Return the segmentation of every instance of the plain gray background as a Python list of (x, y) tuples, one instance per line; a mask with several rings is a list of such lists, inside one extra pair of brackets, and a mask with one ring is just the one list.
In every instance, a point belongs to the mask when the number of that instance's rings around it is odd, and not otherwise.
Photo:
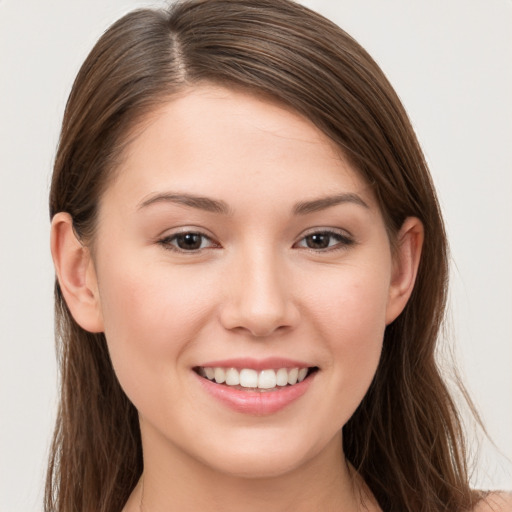
[[(311, 0), (303, 2), (336, 21), (362, 44), (384, 69), (406, 106), (430, 164), (445, 216), (452, 249), (453, 266), (448, 337), (455, 345), (459, 368), (497, 448), (483, 442), (479, 464), (472, 483), (479, 488), (512, 488), (512, 442), (512, 67), (512, 2), (508, 0)], [(0, 437), (0, 512), (33, 512), (41, 510), (45, 463), (55, 414), (57, 378), (53, 344), (53, 271), (49, 253), (48, 186), (64, 105), (76, 72), (92, 45), (108, 25), (131, 8), (163, 4), (138, 0), (0, 0)]]

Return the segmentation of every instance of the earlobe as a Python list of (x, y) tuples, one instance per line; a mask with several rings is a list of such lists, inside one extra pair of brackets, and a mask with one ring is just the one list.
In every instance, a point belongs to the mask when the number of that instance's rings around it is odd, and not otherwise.
[(78, 240), (73, 228), (72, 218), (68, 213), (60, 212), (53, 216), (51, 230), (51, 252), (59, 284), (67, 305), (75, 321), (84, 329), (90, 332), (103, 332), (103, 324), (96, 275), (89, 249)]
[(420, 260), (424, 237), (424, 230), (422, 222), (418, 218), (410, 217), (405, 220), (397, 236), (396, 246), (396, 251), (394, 255), (393, 267), (386, 313), (386, 325), (388, 325), (396, 319), (405, 307), (413, 291)]

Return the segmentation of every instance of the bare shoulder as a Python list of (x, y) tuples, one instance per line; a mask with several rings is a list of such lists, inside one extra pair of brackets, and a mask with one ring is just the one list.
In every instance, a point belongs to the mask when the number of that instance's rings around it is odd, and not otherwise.
[(473, 510), (473, 512), (512, 512), (512, 492), (504, 492), (500, 491), (498, 492), (491, 492), (484, 497), (477, 505)]

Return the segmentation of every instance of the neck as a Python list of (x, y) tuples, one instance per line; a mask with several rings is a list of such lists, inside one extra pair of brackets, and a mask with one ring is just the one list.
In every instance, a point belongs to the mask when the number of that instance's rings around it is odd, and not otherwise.
[(309, 512), (313, 510), (325, 510), (341, 512), (371, 511), (378, 510), (364, 483), (344, 459), (340, 434), (316, 457), (283, 474), (262, 478), (247, 477), (221, 473), (186, 455), (175, 451), (164, 456), (160, 446), (158, 450), (144, 443), (144, 473), (123, 512), (160, 512), (208, 510), (212, 512), (253, 512), (264, 510), (268, 512)]

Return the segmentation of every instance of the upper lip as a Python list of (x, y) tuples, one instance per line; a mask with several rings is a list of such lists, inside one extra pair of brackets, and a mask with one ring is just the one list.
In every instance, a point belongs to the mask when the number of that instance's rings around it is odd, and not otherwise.
[(315, 365), (307, 362), (280, 357), (271, 357), (260, 359), (243, 357), (245, 358), (234, 358), (204, 362), (196, 367), (213, 367), (249, 369), (260, 371), (268, 369), (291, 368), (305, 368), (314, 367)]

